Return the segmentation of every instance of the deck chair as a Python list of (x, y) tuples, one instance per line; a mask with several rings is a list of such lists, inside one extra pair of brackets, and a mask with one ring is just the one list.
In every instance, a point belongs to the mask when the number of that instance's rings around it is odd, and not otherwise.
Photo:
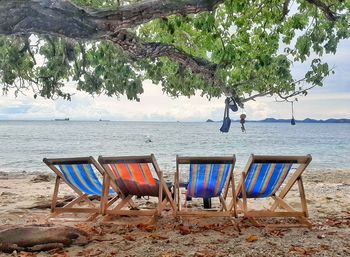
[[(239, 212), (243, 212), (245, 218), (247, 218), (256, 226), (267, 226), (267, 224), (262, 224), (257, 221), (257, 218), (280, 217), (293, 217), (300, 221), (298, 224), (277, 224), (273, 225), (269, 224), (268, 226), (285, 227), (305, 226), (310, 228), (311, 224), (308, 220), (308, 212), (304, 188), (302, 180), (302, 174), (312, 160), (311, 155), (301, 156), (273, 156), (251, 155), (249, 160), (242, 174), (242, 178), (238, 184), (236, 196), (229, 205), (230, 208), (237, 204), (240, 208)], [(253, 199), (272, 198), (273, 202), (269, 210), (248, 210), (247, 199)], [(301, 212), (290, 206), (285, 199), (287, 194), (297, 182), (301, 203)], [(292, 169), (296, 171), (291, 172)]]
[[(56, 174), (56, 178), (54, 190), (51, 207), (51, 214), (48, 219), (60, 219), (58, 216), (63, 213), (70, 213), (72, 214), (83, 213), (87, 214), (86, 221), (94, 220), (101, 212), (105, 205), (108, 206), (117, 200), (119, 196), (115, 193), (116, 191), (112, 189), (108, 191), (108, 196), (105, 196), (106, 202), (102, 202), (103, 186), (103, 181), (100, 180), (106, 180), (106, 175), (103, 169), (94, 158), (90, 156), (90, 157), (67, 158), (51, 159), (44, 158), (43, 162)], [(77, 195), (77, 197), (63, 207), (56, 207), (61, 181), (68, 185)], [(89, 198), (89, 196), (96, 196), (101, 199), (99, 204), (92, 202)], [(76, 221), (80, 219), (64, 218), (65, 221)]]
[[(113, 206), (103, 209), (103, 214), (106, 215), (104, 221), (109, 221), (114, 216), (151, 216), (151, 220), (156, 220), (161, 214), (166, 207), (167, 203), (170, 203), (171, 208), (175, 211), (175, 205), (169, 187), (163, 178), (163, 174), (158, 165), (154, 155), (152, 154), (145, 156), (108, 157), (99, 156), (98, 160), (108, 175), (104, 189), (105, 197), (109, 189), (110, 184), (113, 183), (117, 186), (121, 196), (121, 199)], [(142, 209), (133, 201), (137, 197), (148, 197), (157, 197), (158, 199), (157, 208), (149, 210)], [(152, 166), (156, 177), (154, 177), (151, 170)]]
[[(228, 209), (226, 203), (226, 198), (230, 190), (233, 197), (235, 194), (235, 186), (233, 173), (235, 162), (236, 162), (235, 155), (227, 157), (176, 157), (175, 189), (175, 197), (177, 205), (176, 215), (181, 217), (186, 216), (192, 216), (211, 217), (220, 216), (227, 217), (236, 216), (236, 210), (234, 205), (233, 211)], [(186, 184), (186, 200), (190, 198), (201, 198), (205, 199), (214, 198), (218, 198), (220, 203), (220, 208), (216, 209), (208, 210), (191, 210), (182, 205), (181, 201), (180, 176), (180, 166), (184, 166), (189, 164), (188, 173), (189, 171), (188, 182)]]

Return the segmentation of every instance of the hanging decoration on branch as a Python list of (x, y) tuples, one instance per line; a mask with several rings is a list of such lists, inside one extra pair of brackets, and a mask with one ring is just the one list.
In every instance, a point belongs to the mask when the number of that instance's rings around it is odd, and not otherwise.
[(229, 116), (229, 112), (230, 108), (233, 112), (237, 112), (238, 110), (238, 106), (236, 102), (233, 97), (227, 97), (225, 100), (225, 108), (223, 120), (223, 123), (220, 129), (221, 132), (225, 133), (229, 132), (230, 127), (231, 123), (231, 120)]
[(292, 109), (292, 113), (291, 124), (292, 126), (296, 125), (296, 122), (294, 116), (294, 101), (291, 102)]
[(246, 114), (242, 113), (240, 116), (241, 129), (243, 133), (246, 132), (245, 126), (244, 123), (245, 125)]
[(229, 132), (230, 127), (231, 123), (231, 120), (229, 116), (229, 108), (230, 110), (229, 103), (229, 98), (226, 98), (225, 103), (225, 108), (223, 120), (223, 123), (220, 129), (221, 132), (225, 133)]

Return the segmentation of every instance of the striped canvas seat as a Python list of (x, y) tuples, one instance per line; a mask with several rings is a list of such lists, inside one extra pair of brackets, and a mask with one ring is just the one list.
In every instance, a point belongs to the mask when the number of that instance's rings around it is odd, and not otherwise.
[[(174, 195), (177, 202), (177, 207), (176, 216), (185, 217), (191, 217), (195, 216), (200, 217), (229, 217), (236, 216), (236, 207), (233, 205), (234, 211), (228, 208), (226, 201), (228, 195), (235, 195), (235, 186), (233, 172), (236, 161), (235, 155), (229, 156), (176, 156), (176, 167), (175, 180)], [(198, 206), (193, 207), (191, 203), (193, 198), (203, 198), (203, 208)], [(182, 170), (188, 172), (188, 183), (180, 182), (180, 174)], [(183, 188), (185, 188), (186, 197), (183, 197)], [(211, 206), (211, 200), (214, 199), (215, 203)], [(233, 223), (238, 230), (237, 224), (233, 222)], [(181, 202), (185, 200), (183, 204)]]
[[(268, 197), (275, 194), (282, 184), (288, 175), (292, 165), (291, 163), (253, 163), (247, 173), (245, 183), (246, 192), (247, 198), (261, 198)], [(239, 197), (242, 198), (242, 193), (240, 193)]]
[[(151, 155), (137, 156), (123, 156), (107, 157), (99, 156), (98, 160), (106, 172), (107, 177), (105, 181), (107, 186), (115, 185), (121, 198), (114, 205), (106, 206), (102, 211), (105, 216), (104, 221), (108, 221), (114, 217), (121, 216), (149, 216), (150, 220), (145, 222), (154, 222), (156, 218), (160, 216), (168, 203), (174, 211), (176, 208), (172, 195), (167, 184), (163, 178), (163, 173), (160, 169), (155, 157), (152, 153)], [(136, 197), (149, 196), (157, 199), (157, 205), (153, 208), (143, 204)]]
[[(51, 211), (52, 213), (48, 219), (62, 219), (68, 221), (91, 221), (101, 214), (103, 209), (117, 201), (120, 196), (116, 192), (119, 190), (113, 184), (110, 190), (104, 190), (104, 184), (107, 178), (107, 175), (104, 170), (92, 156), (87, 157), (61, 158), (44, 158), (43, 161), (56, 175), (54, 191), (52, 198)], [(62, 182), (64, 183), (74, 191), (76, 197), (62, 207), (57, 205)], [(91, 198), (88, 196), (101, 196)]]
[(110, 170), (113, 172), (115, 181), (118, 187), (124, 195), (149, 196), (158, 196), (159, 192), (159, 186), (157, 182), (154, 178), (150, 169), (148, 163), (110, 163), (109, 166)]
[(194, 197), (203, 198), (207, 198), (216, 197), (220, 196), (223, 188), (227, 179), (232, 166), (232, 164), (190, 164), (189, 183), (187, 189), (187, 196)]
[[(311, 155), (300, 156), (264, 155), (256, 155), (252, 154), (249, 159), (242, 173), (242, 179), (239, 181), (236, 196), (231, 201), (228, 209), (232, 209), (237, 205), (243, 215), (256, 226), (287, 227), (303, 226), (310, 227), (312, 225), (308, 219), (308, 213), (307, 204), (302, 177), (303, 173), (312, 160)], [(298, 188), (300, 199), (300, 207), (291, 206), (286, 198), (287, 195), (294, 186)], [(270, 218), (278, 218), (282, 219), (288, 217), (294, 218), (299, 222), (287, 223), (289, 222), (277, 223), (273, 222), (261, 223), (262, 220)], [(266, 203), (257, 208), (249, 208), (249, 205), (254, 205), (255, 202)], [(267, 208), (265, 207), (268, 199), (271, 205)], [(255, 200), (248, 201), (248, 198), (255, 198)], [(293, 174), (290, 173), (293, 167)]]
[[(62, 174), (68, 183), (73, 186), (79, 189), (83, 192), (89, 195), (97, 195), (102, 196), (103, 185), (100, 180), (97, 176), (91, 164), (60, 164), (62, 165), (57, 165)], [(110, 189), (109, 194), (114, 194), (114, 190)]]

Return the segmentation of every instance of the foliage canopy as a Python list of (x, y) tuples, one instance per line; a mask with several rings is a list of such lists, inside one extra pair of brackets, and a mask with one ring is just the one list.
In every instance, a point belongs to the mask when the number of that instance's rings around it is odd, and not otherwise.
[[(350, 37), (350, 1), (316, 0), (260, 0), (256, 1), (242, 0), (208, 1), (174, 0), (163, 1), (165, 13), (152, 13), (145, 1), (85, 0), (73, 0), (73, 5), (91, 15), (105, 13), (108, 21), (114, 21), (110, 12), (121, 10), (132, 11), (142, 10), (138, 15), (146, 17), (148, 11), (151, 17), (119, 30), (115, 27), (109, 30), (102, 31), (101, 35), (82, 38), (53, 32), (43, 33), (33, 25), (32, 29), (24, 33), (0, 31), (0, 83), (4, 93), (14, 88), (17, 93), (29, 88), (34, 91), (34, 97), (39, 96), (49, 98), (63, 97), (70, 100), (71, 96), (65, 89), (65, 82), (76, 81), (77, 89), (93, 94), (106, 94), (110, 96), (126, 95), (130, 100), (138, 100), (143, 91), (142, 82), (147, 79), (161, 85), (164, 92), (171, 96), (192, 96), (197, 90), (209, 98), (224, 95), (232, 95), (242, 104), (259, 96), (272, 95), (285, 99), (301, 94), (306, 95), (309, 88), (323, 85), (323, 79), (332, 72), (328, 64), (322, 61), (322, 56), (327, 53), (335, 54), (340, 41)], [(309, 70), (305, 71), (304, 77), (295, 79), (292, 75), (292, 65), (297, 62), (310, 63)], [(203, 3), (205, 7), (195, 10), (191, 2), (213, 2), (213, 4)], [(7, 0), (1, 0), (0, 5), (6, 6)], [(158, 0), (153, 0), (153, 5), (162, 3)], [(119, 37), (122, 30), (124, 37)], [(0, 13), (0, 24), (3, 18)], [(69, 1), (60, 0), (64, 4)]]

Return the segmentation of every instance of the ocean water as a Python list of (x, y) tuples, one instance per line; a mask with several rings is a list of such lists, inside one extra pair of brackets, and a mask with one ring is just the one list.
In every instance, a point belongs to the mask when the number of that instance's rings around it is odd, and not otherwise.
[[(0, 171), (25, 171), (29, 172), (49, 170), (42, 162), (43, 157), (54, 158), (63, 157), (94, 156), (104, 155), (108, 156), (141, 155), (154, 153), (162, 170), (172, 173), (175, 169), (175, 155), (229, 155), (236, 154), (238, 168), (243, 168), (251, 153), (260, 154), (297, 155), (312, 154), (313, 160), (310, 166), (310, 170), (325, 169), (350, 169), (350, 124), (299, 124), (295, 126), (285, 123), (246, 123), (247, 133), (240, 132), (240, 124), (232, 123), (230, 132), (226, 134), (219, 133), (220, 123), (144, 122), (112, 122), (44, 121), (0, 121)], [(145, 142), (149, 139), (153, 142)]]

